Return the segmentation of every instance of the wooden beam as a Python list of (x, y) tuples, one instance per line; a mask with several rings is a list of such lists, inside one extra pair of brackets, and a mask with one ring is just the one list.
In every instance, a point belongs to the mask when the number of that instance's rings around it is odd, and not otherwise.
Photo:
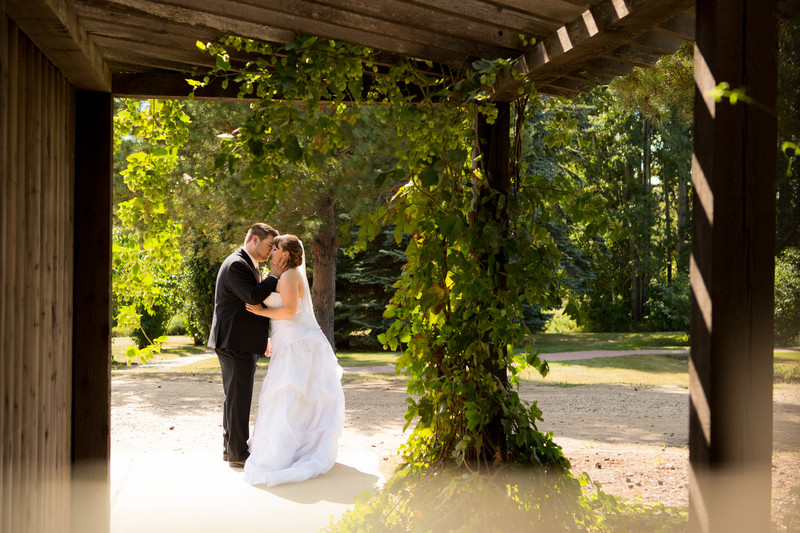
[(657, 30), (685, 41), (694, 41), (695, 37), (695, 26), (696, 22), (695, 17), (683, 13), (659, 25)]
[[(539, 84), (545, 84), (579, 67), (581, 63), (603, 53), (620, 49), (620, 44), (634, 39), (689, 8), (694, 0), (677, 0), (673, 2), (664, 2), (656, 0), (602, 0), (573, 21), (565, 25), (536, 45), (528, 52), (516, 60), (514, 68), (516, 74), (526, 76)], [(492, 97), (496, 101), (508, 101), (517, 98), (520, 83), (510, 73), (497, 78)]]
[[(552, 0), (545, 2), (535, 2), (536, 11), (541, 12), (542, 15), (555, 20), (561, 19), (567, 21), (563, 17), (568, 17), (570, 12), (574, 12), (574, 10), (584, 8), (588, 2), (584, 0)], [(500, 8), (524, 11), (532, 11), (531, 0), (487, 0), (487, 3), (494, 5)]]
[[(478, 21), (470, 17), (464, 17), (447, 10), (433, 10), (429, 4), (418, 5), (402, 0), (320, 0), (313, 2), (299, 0), (291, 3), (279, 2), (282, 4), (295, 6), (291, 11), (297, 14), (313, 13), (322, 4), (335, 8), (324, 12), (330, 21), (348, 27), (354, 27), (353, 23), (364, 29), (368, 29), (372, 26), (373, 31), (401, 37), (406, 39), (419, 28), (426, 28), (419, 36), (432, 44), (442, 42), (448, 37), (490, 46), (496, 52), (497, 47), (522, 51), (522, 44), (519, 34), (523, 33), (529, 39), (535, 35), (526, 31), (506, 31), (484, 20)], [(457, 49), (466, 51), (468, 48), (461, 45)], [(471, 54), (479, 57), (484, 54)]]
[[(562, 4), (545, 3), (533, 14), (528, 6), (513, 8), (490, 4), (482, 0), (410, 0), (406, 3), (411, 3), (436, 10), (458, 15), (478, 22), (494, 24), (498, 27), (510, 29), (520, 33), (524, 33), (532, 35), (545, 35), (550, 33), (554, 25), (558, 25), (557, 21), (565, 22), (572, 19), (576, 8), (565, 9)], [(548, 10), (552, 4), (556, 7), (554, 11)]]
[(628, 74), (633, 68), (630, 64), (619, 61), (617, 58), (600, 56), (586, 63), (587, 67), (616, 76), (623, 76)]
[(74, 230), (73, 359), (72, 438), (73, 494), (72, 531), (107, 533), (110, 525), (109, 488), (110, 440), (111, 266), (112, 192), (112, 133), (113, 101), (112, 94), (78, 91), (76, 95)]
[[(293, 40), (295, 33), (311, 34), (401, 54), (409, 57), (424, 58), (444, 64), (461, 65), (470, 60), (469, 53), (479, 57), (490, 53), (494, 58), (509, 53), (508, 49), (489, 46), (387, 22), (378, 23), (368, 17), (331, 8), (307, 1), (296, 0), (288, 3), (278, 0), (263, 1), (256, 5), (228, 0), (217, 0), (212, 4), (213, 8), (200, 8), (195, 0), (175, 0), (168, 5), (150, 0), (98, 0), (94, 3), (115, 9), (126, 9), (152, 15), (162, 19), (217, 30), (222, 34), (232, 34), (271, 42), (284, 43)], [(274, 34), (270, 38), (265, 33)]]
[(634, 41), (636, 46), (642, 48), (660, 55), (670, 55), (679, 49), (685, 40), (656, 30), (652, 30), (638, 37)]
[(662, 55), (631, 44), (626, 44), (610, 52), (609, 55), (633, 66), (645, 68), (654, 65)]
[(161, 61), (185, 64), (184, 71), (190, 71), (197, 66), (206, 69), (213, 66), (215, 58), (195, 47), (196, 40), (184, 39), (172, 39), (173, 46), (169, 46), (170, 38), (164, 38), (152, 41), (119, 39), (102, 36), (97, 36), (94, 40), (101, 46), (116, 50), (127, 50), (132, 53), (151, 58), (155, 64)]
[(7, 0), (7, 14), (76, 88), (86, 90), (109, 91), (111, 86), (110, 71), (94, 44), (79, 24), (77, 18), (65, 0)]
[(255, 21), (250, 18), (242, 16), (241, 9), (236, 10), (226, 9), (217, 2), (210, 4), (217, 10), (209, 9), (207, 5), (200, 6), (197, 2), (186, 3), (182, 6), (147, 0), (93, 0), (92, 5), (114, 14), (114, 17), (150, 17), (162, 23), (167, 22), (187, 26), (212, 29), (218, 31), (220, 35), (230, 34), (270, 42), (288, 42), (294, 38), (294, 32), (274, 27), (261, 21)]
[[(145, 99), (149, 98), (166, 99), (187, 99), (192, 87), (186, 82), (187, 75), (166, 73), (143, 73), (127, 74), (114, 74), (112, 78), (112, 91), (115, 97), (119, 97)], [(238, 99), (238, 84), (231, 82), (226, 89), (221, 88), (221, 80), (215, 80), (205, 87), (199, 88), (195, 94), (195, 99), (199, 100), (248, 101), (256, 98)]]
[(690, 435), (690, 526), (694, 532), (769, 531), (771, 514), (772, 397), (773, 378), (773, 293), (777, 119), (773, 112), (743, 103), (716, 102), (708, 92), (722, 82), (746, 89), (748, 95), (767, 108), (775, 109), (777, 97), (777, 13), (775, 0), (698, 0), (695, 58), (695, 124), (692, 172), (693, 191), (691, 276)]

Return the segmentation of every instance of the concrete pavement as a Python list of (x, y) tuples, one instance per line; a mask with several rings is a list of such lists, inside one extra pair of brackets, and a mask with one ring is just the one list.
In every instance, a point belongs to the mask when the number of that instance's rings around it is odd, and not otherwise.
[(302, 483), (284, 485), (272, 488), (248, 485), (242, 479), (242, 469), (231, 469), (217, 454), (206, 453), (111, 453), (111, 533), (213, 533), (230, 531), (291, 533), (317, 532), (329, 525), (332, 517), (338, 517), (353, 506), (353, 497), (383, 481), (378, 469), (379, 457), (369, 452), (342, 452), (332, 470), (326, 474)]

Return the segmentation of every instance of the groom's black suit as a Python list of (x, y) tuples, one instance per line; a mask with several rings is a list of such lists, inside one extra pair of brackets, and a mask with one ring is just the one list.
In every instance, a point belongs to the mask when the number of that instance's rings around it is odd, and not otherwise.
[(241, 247), (224, 261), (218, 273), (215, 290), (214, 313), (208, 346), (215, 349), (221, 365), (224, 391), (223, 420), (223, 432), (224, 446), (229, 461), (244, 461), (248, 457), (249, 419), (256, 363), (260, 355), (266, 352), (270, 319), (248, 312), (244, 303), (259, 304), (277, 287), (277, 278), (270, 276), (259, 283), (259, 275), (247, 252)]

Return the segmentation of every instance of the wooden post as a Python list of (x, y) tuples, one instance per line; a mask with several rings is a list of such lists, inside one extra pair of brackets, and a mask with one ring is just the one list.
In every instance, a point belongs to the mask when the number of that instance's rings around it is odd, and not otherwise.
[[(476, 134), (482, 158), (481, 166), (486, 174), (488, 183), (488, 190), (479, 191), (482, 196), (495, 194), (508, 195), (510, 188), (510, 102), (495, 102), (498, 115), (492, 124), (488, 123), (485, 116), (478, 111), (477, 115)], [(501, 415), (491, 420), (484, 430), (484, 457), (492, 457), (496, 455), (504, 458), (507, 452)], [(486, 370), (501, 383), (508, 385), (507, 367), (499, 365), (500, 353), (506, 347), (490, 346), (493, 356)], [(491, 196), (494, 200), (494, 212), (490, 215), (500, 222), (501, 239), (508, 236), (509, 221), (504, 201), (501, 208), (498, 196)], [(506, 288), (505, 272), (499, 272), (496, 282), (499, 290)], [(505, 255), (502, 249), (497, 259), (501, 264), (505, 263)], [(484, 211), (485, 207), (478, 209), (478, 212)]]
[(723, 81), (733, 88), (746, 87), (748, 95), (771, 110), (776, 106), (777, 57), (776, 0), (697, 0), (695, 75), (696, 87), (693, 169), (693, 235), (691, 265), (692, 305), (690, 379), (690, 523), (695, 532), (770, 531), (773, 349), (773, 291), (777, 125), (775, 114), (748, 103), (715, 102), (707, 92)]
[(107, 532), (110, 528), (109, 488), (110, 438), (110, 383), (111, 303), (112, 160), (113, 140), (112, 134), (113, 100), (111, 94), (78, 91), (76, 96), (75, 187), (74, 210), (74, 274), (72, 455), (73, 479), (72, 530), (78, 532)]

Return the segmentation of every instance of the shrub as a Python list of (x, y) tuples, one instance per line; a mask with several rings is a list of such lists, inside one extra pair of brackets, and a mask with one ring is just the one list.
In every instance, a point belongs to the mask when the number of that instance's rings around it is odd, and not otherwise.
[(523, 321), (533, 335), (534, 334), (544, 331), (548, 322), (552, 317), (554, 313), (549, 313), (543, 312), (541, 305), (523, 304), (522, 308), (523, 314)]
[(648, 330), (655, 331), (688, 331), (690, 324), (690, 287), (688, 275), (680, 273), (675, 276), (670, 283), (665, 285), (651, 284), (649, 289), (647, 306), (648, 312), (645, 318), (645, 325)]
[(166, 334), (170, 336), (183, 335), (187, 335), (187, 324), (188, 320), (186, 315), (184, 313), (180, 313), (173, 316), (170, 320), (167, 326)]
[(649, 505), (621, 500), (605, 493), (599, 483), (592, 483), (585, 473), (577, 480), (567, 470), (506, 466), (490, 474), (444, 471), (408, 474), (401, 472), (395, 475), (381, 491), (368, 494), (337, 522), (328, 526), (330, 532), (470, 532), (474, 531), (539, 532), (622, 532), (643, 531), (677, 532), (687, 530), (687, 514), (685, 509), (671, 508), (661, 504)]
[(598, 294), (591, 294), (571, 299), (565, 309), (565, 313), (574, 319), (578, 327), (583, 331), (602, 332), (627, 332), (633, 329), (630, 316), (630, 302), (619, 296), (612, 298)]
[(217, 273), (222, 263), (213, 264), (207, 259), (196, 252), (192, 257), (184, 258), (183, 265), (184, 276), (182, 286), (184, 296), (182, 301), (183, 307), (182, 311), (186, 316), (186, 332), (193, 337), (195, 345), (205, 345), (209, 338), (213, 314), (214, 293)]
[(774, 327), (776, 345), (790, 345), (796, 343), (800, 334), (800, 248), (787, 248), (776, 258), (775, 267), (775, 301), (774, 316), (775, 322)]
[[(334, 322), (334, 336), (337, 349), (362, 350), (380, 350), (382, 345), (377, 339), (378, 335), (385, 332), (393, 320), (384, 318), (383, 314), (394, 290), (393, 286), (400, 274), (405, 258), (402, 251), (409, 237), (404, 236), (402, 245), (397, 244), (394, 237), (394, 226), (387, 226), (382, 229), (381, 235), (366, 245), (366, 250), (353, 254), (347, 253), (341, 248), (337, 256), (336, 275), (336, 302)], [(354, 228), (352, 235), (353, 240), (358, 234)]]
[(558, 309), (553, 312), (552, 316), (548, 321), (545, 328), (545, 333), (568, 333), (577, 331), (577, 325), (574, 319), (565, 313), (563, 309)]
[(168, 324), (172, 316), (171, 311), (168, 306), (161, 304), (155, 304), (152, 310), (148, 311), (141, 307), (137, 310), (141, 315), (141, 328), (133, 331), (131, 336), (139, 349), (143, 349), (151, 344), (153, 340), (165, 335)]

